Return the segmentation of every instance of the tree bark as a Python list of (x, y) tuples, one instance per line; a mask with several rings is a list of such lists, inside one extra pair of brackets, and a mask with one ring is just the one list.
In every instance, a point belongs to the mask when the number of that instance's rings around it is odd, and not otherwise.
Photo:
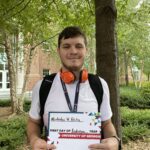
[(8, 68), (10, 80), (10, 92), (11, 102), (12, 112), (13, 114), (17, 114), (18, 106), (18, 100), (16, 94), (16, 78), (15, 74), (16, 75), (15, 71), (15, 67), (13, 66), (15, 66), (13, 60), (13, 52), (12, 52), (13, 50), (11, 48), (11, 43), (8, 35), (5, 34), (5, 51), (7, 56), (8, 64)]
[(119, 94), (118, 89), (119, 91), (118, 74), (118, 56), (116, 40), (115, 33), (115, 23), (116, 15), (115, 0), (95, 0), (95, 4), (96, 22), (96, 56), (97, 70), (97, 74), (99, 75), (107, 81), (110, 91), (110, 100), (111, 106), (113, 113), (112, 121), (117, 131), (117, 134), (121, 137), (121, 127), (120, 111), (119, 107), (120, 105), (119, 98)]
[[(24, 98), (26, 89), (26, 84), (28, 81), (28, 77), (30, 73), (31, 64), (32, 64), (33, 53), (35, 48), (29, 48), (28, 50), (29, 54), (28, 52), (26, 59), (25, 57), (26, 61), (26, 63), (25, 72), (23, 85), (20, 97), (19, 98), (19, 103), (20, 111), (24, 110), (23, 109)], [(26, 55), (25, 53), (27, 52), (23, 53)]]
[(126, 49), (125, 48), (124, 57), (124, 64), (125, 68), (124, 66), (125, 70), (125, 81), (127, 87), (129, 83), (128, 74), (128, 61)]
[(136, 88), (137, 88), (138, 84), (137, 86), (137, 82), (134, 76), (133, 69), (132, 70), (133, 66), (133, 63), (131, 58), (130, 63), (130, 68), (133, 81)]
[(145, 61), (141, 60), (141, 67), (140, 72), (141, 70), (140, 74), (139, 87), (140, 89), (142, 85), (142, 80), (144, 67), (144, 62)]

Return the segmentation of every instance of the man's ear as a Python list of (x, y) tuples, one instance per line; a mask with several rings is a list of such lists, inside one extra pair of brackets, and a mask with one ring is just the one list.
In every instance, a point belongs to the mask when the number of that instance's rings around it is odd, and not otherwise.
[(57, 48), (57, 53), (60, 58), (60, 48)]
[(61, 48), (57, 48), (57, 52), (59, 53), (60, 49)]

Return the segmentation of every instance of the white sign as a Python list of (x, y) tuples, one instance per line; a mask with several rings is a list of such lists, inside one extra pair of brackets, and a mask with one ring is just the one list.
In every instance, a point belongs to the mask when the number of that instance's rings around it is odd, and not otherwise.
[(100, 143), (101, 135), (101, 120), (100, 113), (89, 112), (87, 113), (79, 113), (61, 112), (49, 112), (49, 115), (48, 120), (49, 118), (48, 127), (48, 141), (46, 141), (50, 144), (54, 144), (57, 148), (57, 150), (88, 150), (88, 146), (91, 144), (93, 144)]

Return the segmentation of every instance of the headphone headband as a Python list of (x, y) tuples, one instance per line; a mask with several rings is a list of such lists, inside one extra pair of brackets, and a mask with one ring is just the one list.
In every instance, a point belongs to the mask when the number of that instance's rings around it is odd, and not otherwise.
[[(60, 71), (60, 76), (63, 81), (67, 84), (69, 84), (75, 81), (76, 79), (76, 78), (73, 72), (69, 71), (62, 71), (62, 68)], [(82, 69), (84, 70), (81, 70), (80, 74), (80, 78), (81, 82), (85, 82), (88, 78), (88, 71), (86, 69)]]

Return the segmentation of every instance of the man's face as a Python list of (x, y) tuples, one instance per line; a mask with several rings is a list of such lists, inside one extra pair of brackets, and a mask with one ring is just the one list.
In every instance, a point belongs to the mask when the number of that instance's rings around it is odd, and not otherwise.
[(83, 65), (84, 61), (84, 60), (86, 53), (87, 50), (84, 42), (84, 38), (81, 36), (77, 36), (79, 37), (75, 37), (66, 39), (61, 39), (60, 46), (58, 49), (58, 52), (62, 63), (62, 67), (64, 70), (75, 71), (80, 71)]

